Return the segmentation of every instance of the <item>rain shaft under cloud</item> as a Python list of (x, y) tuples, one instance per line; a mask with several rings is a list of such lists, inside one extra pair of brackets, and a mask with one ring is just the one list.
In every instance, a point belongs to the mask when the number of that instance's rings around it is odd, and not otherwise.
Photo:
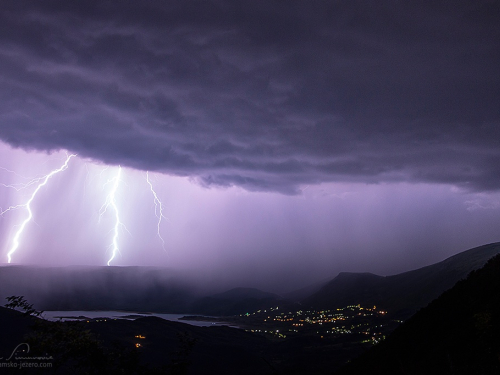
[[(185, 272), (210, 280), (215, 285), (231, 287), (238, 285), (259, 287), (277, 292), (288, 291), (306, 284), (331, 277), (341, 271), (368, 271), (384, 274), (396, 273), (436, 262), (467, 248), (498, 240), (498, 223), (500, 219), (500, 193), (467, 193), (446, 185), (397, 183), (385, 184), (333, 183), (307, 186), (300, 195), (285, 195), (274, 192), (249, 192), (239, 187), (206, 189), (185, 178), (149, 173), (149, 178), (162, 202), (164, 218), (159, 227), (166, 248), (158, 236), (158, 217), (155, 213), (155, 202), (144, 172), (123, 167), (115, 198), (123, 225), (118, 228), (118, 252), (111, 266), (153, 266)], [(33, 220), (26, 225), (19, 247), (13, 257), (13, 264), (52, 266), (82, 265), (105, 266), (112, 255), (112, 241), (116, 224), (113, 209), (102, 214), (102, 206), (113, 187), (118, 169), (76, 157), (71, 159), (66, 170), (53, 176), (39, 192), (32, 204)], [(17, 173), (0, 170), (1, 181), (6, 184), (25, 183), (28, 177), (44, 175), (63, 164), (67, 156), (62, 152), (53, 154), (27, 153), (1, 145), (0, 154), (4, 167)], [(13, 236), (26, 216), (26, 210), (20, 209), (5, 213), (0, 219), (1, 262), (6, 263)], [(23, 203), (32, 193), (34, 186), (18, 191), (1, 186), (0, 207)]]

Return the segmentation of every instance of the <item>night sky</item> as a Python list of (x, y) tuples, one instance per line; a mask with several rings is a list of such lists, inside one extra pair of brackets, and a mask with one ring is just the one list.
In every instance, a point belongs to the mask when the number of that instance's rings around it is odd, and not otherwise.
[[(17, 1), (3, 0), (0, 13), (0, 141), (0, 208), (26, 203), (36, 186), (14, 189), (63, 165), (67, 153), (79, 155), (70, 160), (67, 169), (51, 177), (32, 201), (33, 220), (26, 225), (13, 264), (69, 265), (105, 265), (110, 257), (115, 215), (111, 206), (98, 218), (120, 165), (123, 171), (116, 192), (116, 206), (120, 209), (119, 250), (111, 265), (150, 265), (181, 269), (194, 269), (243, 284), (282, 290), (333, 276), (340, 271), (365, 271), (389, 275), (433, 263), (469, 248), (500, 239), (500, 1), (263, 1)], [(0, 219), (0, 262), (5, 263), (16, 231), (28, 213), (22, 208), (5, 212)], [(146, 170), (163, 207), (163, 218), (159, 226), (153, 196), (146, 179)]]

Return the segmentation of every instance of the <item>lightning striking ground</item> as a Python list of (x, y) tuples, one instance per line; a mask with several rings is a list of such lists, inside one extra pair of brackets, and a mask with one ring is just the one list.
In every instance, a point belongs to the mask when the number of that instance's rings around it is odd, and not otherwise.
[[(20, 243), (20, 238), (27, 224), (31, 221), (33, 217), (33, 213), (31, 209), (31, 204), (35, 198), (35, 197), (41, 188), (46, 185), (49, 179), (56, 174), (65, 170), (68, 168), (68, 164), (71, 158), (76, 156), (76, 154), (71, 154), (66, 156), (67, 157), (63, 165), (59, 168), (52, 171), (48, 174), (42, 177), (36, 178), (32, 180), (25, 184), (22, 184), (20, 188), (26, 188), (30, 186), (38, 183), (36, 188), (26, 203), (10, 207), (0, 212), (0, 216), (3, 216), (6, 212), (17, 209), (25, 208), (28, 213), (28, 217), (22, 222), (13, 239), (12, 245), (7, 255), (8, 263), (11, 263), (12, 256), (18, 248)], [(6, 186), (8, 187), (14, 187), (13, 186)], [(18, 190), (15, 186), (14, 188)]]
[(118, 207), (116, 203), (116, 194), (119, 184), (121, 180), (121, 167), (119, 165), (117, 175), (113, 178), (107, 181), (107, 183), (113, 183), (111, 190), (107, 196), (105, 203), (101, 207), (99, 214), (99, 219), (106, 212), (109, 206), (113, 209), (115, 217), (115, 224), (113, 230), (113, 235), (112, 244), (108, 247), (111, 247), (112, 253), (111, 257), (107, 263), (108, 267), (119, 251), (118, 240), (119, 232), (119, 228), (122, 227), (126, 229), (124, 224), (121, 222)]
[[(10, 174), (14, 174), (18, 177), (23, 179), (25, 182), (14, 183), (8, 184), (0, 183), (0, 187), (12, 189), (17, 191), (30, 189), (34, 189), (29, 198), (25, 203), (17, 205), (12, 205), (5, 209), (0, 208), (0, 217), (10, 211), (25, 209), (27, 212), (27, 217), (18, 227), (12, 241), (12, 245), (7, 255), (8, 263), (11, 263), (14, 254), (20, 246), (22, 236), (29, 222), (33, 220), (32, 203), (36, 198), (42, 187), (46, 185), (52, 176), (67, 169), (70, 161), (77, 154), (66, 154), (66, 159), (63, 165), (59, 168), (42, 177), (31, 178), (23, 176), (9, 169), (2, 167), (0, 169)], [(112, 213), (114, 224), (110, 231), (113, 232), (112, 240), (108, 247), (111, 254), (107, 263), (108, 267), (116, 260), (116, 256), (120, 253), (120, 229), (128, 231), (122, 221), (122, 216), (117, 199), (117, 195), (119, 191), (122, 180), (123, 172), (121, 166), (118, 166), (114, 176), (105, 182), (103, 188), (108, 191), (105, 201), (99, 209), (99, 221), (108, 211), (108, 215)], [(157, 219), (156, 226), (157, 235), (161, 243), (163, 251), (166, 251), (166, 243), (162, 235), (161, 230), (163, 219), (167, 220), (164, 214), (164, 206), (157, 193), (148, 172), (146, 172), (146, 181), (153, 196), (153, 200), (155, 207), (154, 213)], [(89, 177), (89, 171), (86, 163), (87, 173), (85, 180), (85, 185), (90, 184)], [(102, 179), (104, 173), (110, 168), (108, 167), (102, 169), (99, 175)]]
[(165, 252), (165, 242), (161, 235), (160, 231), (160, 227), (162, 219), (166, 217), (163, 214), (163, 206), (161, 201), (158, 197), (149, 178), (149, 173), (147, 170), (146, 175), (146, 180), (149, 185), (154, 198), (155, 210), (155, 214), (158, 219), (157, 224), (157, 234), (162, 243), (162, 247)]

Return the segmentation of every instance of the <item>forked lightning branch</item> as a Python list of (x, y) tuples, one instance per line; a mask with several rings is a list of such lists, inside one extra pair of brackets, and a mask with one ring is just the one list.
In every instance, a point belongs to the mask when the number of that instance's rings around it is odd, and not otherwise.
[[(3, 216), (14, 210), (23, 210), (25, 213), (25, 218), (15, 227), (17, 228), (10, 244), (7, 254), (7, 263), (11, 264), (15, 256), (18, 251), (22, 251), (22, 242), (24, 236), (35, 216), (32, 205), (36, 200), (38, 194), (41, 190), (50, 188), (50, 181), (55, 175), (63, 172), (68, 169), (71, 159), (77, 156), (76, 154), (67, 154), (63, 164), (58, 168), (45, 175), (31, 179), (25, 183), (18, 183), (10, 184), (0, 183), (0, 187), (14, 189), (17, 191), (28, 189), (33, 189), (27, 200), (23, 203), (12, 205), (5, 209), (0, 208), (0, 216)], [(106, 198), (99, 211), (99, 221), (109, 210), (112, 214), (114, 223), (111, 229), (112, 236), (110, 245), (106, 248), (110, 251), (109, 260), (105, 263), (110, 266), (120, 252), (120, 228), (127, 230), (120, 218), (120, 209), (117, 200), (117, 195), (122, 179), (122, 167), (118, 166), (115, 176), (107, 181), (102, 187), (108, 191)], [(157, 218), (157, 227), (156, 231), (157, 235), (160, 240), (163, 250), (165, 250), (165, 242), (161, 234), (161, 222), (164, 217), (163, 210), (163, 205), (149, 177), (149, 172), (146, 172), (146, 181), (152, 194), (155, 209), (154, 213)], [(1, 167), (2, 170), (15, 174), (18, 177), (23, 177), (19, 174), (6, 168)]]

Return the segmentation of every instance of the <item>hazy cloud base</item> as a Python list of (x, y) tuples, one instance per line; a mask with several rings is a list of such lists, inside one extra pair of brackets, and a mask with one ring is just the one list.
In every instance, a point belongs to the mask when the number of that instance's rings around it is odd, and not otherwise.
[(196, 178), (202, 185), (239, 186), (249, 190), (266, 190), (296, 194), (300, 185), (333, 181), (356, 182), (398, 181), (448, 183), (478, 191), (500, 189), (500, 48), (500, 3), (495, 1), (266, 1), (32, 1), (3, 1), (0, 16), (0, 139), (16, 147), (40, 150), (66, 149), (102, 162)]

